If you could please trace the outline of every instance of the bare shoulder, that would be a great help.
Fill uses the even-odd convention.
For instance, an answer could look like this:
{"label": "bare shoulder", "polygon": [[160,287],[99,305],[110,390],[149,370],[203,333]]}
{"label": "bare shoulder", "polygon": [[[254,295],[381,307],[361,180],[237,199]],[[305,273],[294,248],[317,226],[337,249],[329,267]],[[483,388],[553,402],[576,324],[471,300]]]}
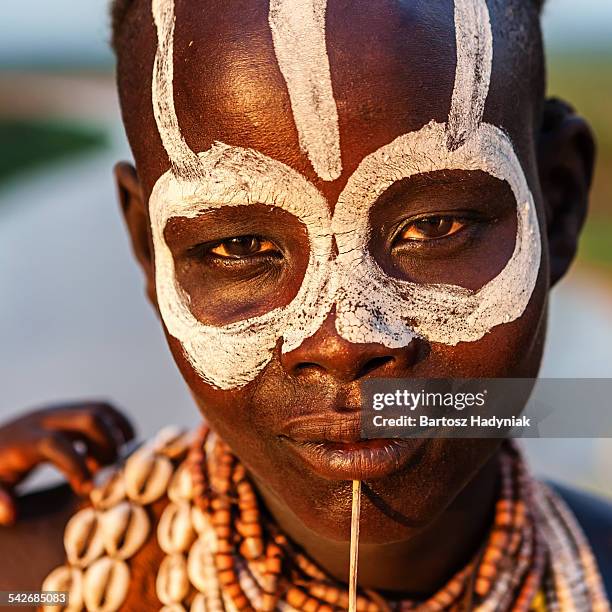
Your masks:
{"label": "bare shoulder", "polygon": [[44,579],[51,570],[64,562],[63,533],[65,525],[78,506],[78,499],[67,484],[64,484],[25,495],[20,500],[20,517],[16,525],[10,528],[0,527],[0,556],[2,567],[0,574],[0,590],[39,590]]}

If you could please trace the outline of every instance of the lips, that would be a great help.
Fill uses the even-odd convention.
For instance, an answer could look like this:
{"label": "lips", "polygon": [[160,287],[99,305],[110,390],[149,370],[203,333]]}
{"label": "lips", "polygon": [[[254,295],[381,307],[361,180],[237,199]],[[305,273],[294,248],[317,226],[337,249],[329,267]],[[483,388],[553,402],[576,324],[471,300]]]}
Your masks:
{"label": "lips", "polygon": [[423,439],[364,439],[361,435],[359,413],[334,412],[330,414],[312,415],[290,420],[283,429],[280,437],[286,443],[288,448],[312,469],[322,477],[333,480],[371,480],[385,477],[403,468],[427,440]]}

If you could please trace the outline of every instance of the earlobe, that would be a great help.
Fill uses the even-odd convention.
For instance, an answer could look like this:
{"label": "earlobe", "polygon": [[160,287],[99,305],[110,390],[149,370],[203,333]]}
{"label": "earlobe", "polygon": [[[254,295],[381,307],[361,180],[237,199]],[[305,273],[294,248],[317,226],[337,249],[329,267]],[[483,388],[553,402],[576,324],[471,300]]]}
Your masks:
{"label": "earlobe", "polygon": [[145,274],[147,295],[152,303],[156,305],[153,255],[152,244],[150,238],[150,228],[146,205],[141,184],[134,166],[127,162],[118,162],[114,168],[114,174],[117,187],[119,200],[130,238],[133,252]]}
{"label": "earlobe", "polygon": [[595,145],[593,136],[587,122],[575,113],[573,108],[563,101],[556,99],[548,99],[545,104],[538,143],[538,160],[540,181],[544,200],[550,262],[550,281],[552,286],[562,278],[569,268],[576,254],[580,233],[586,217],[595,156]]}

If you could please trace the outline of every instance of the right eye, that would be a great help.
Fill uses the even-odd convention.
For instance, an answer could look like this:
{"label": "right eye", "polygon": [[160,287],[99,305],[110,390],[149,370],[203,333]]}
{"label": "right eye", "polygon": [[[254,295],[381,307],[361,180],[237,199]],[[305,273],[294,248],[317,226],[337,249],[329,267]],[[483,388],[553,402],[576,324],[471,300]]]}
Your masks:
{"label": "right eye", "polygon": [[264,254],[281,254],[274,243],[267,239],[252,235],[244,235],[231,238],[214,244],[206,249],[207,253],[222,259],[244,259],[257,256]]}

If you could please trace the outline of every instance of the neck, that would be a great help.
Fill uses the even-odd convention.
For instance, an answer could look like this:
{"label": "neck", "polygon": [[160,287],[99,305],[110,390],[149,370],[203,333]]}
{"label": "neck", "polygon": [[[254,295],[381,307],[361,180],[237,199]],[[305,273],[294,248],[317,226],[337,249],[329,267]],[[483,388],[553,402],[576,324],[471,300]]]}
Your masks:
{"label": "neck", "polygon": [[[471,560],[485,540],[488,531],[492,524],[494,507],[498,491],[499,466],[497,452],[452,502],[431,524],[408,540],[380,545],[361,543],[359,550],[359,586],[387,593],[389,597],[416,596],[420,598],[429,596],[441,588],[451,577]],[[348,582],[349,542],[340,542],[321,537],[308,528],[270,491],[256,480],[255,484],[267,508],[285,534],[306,551],[307,555],[329,574],[342,582]]]}

